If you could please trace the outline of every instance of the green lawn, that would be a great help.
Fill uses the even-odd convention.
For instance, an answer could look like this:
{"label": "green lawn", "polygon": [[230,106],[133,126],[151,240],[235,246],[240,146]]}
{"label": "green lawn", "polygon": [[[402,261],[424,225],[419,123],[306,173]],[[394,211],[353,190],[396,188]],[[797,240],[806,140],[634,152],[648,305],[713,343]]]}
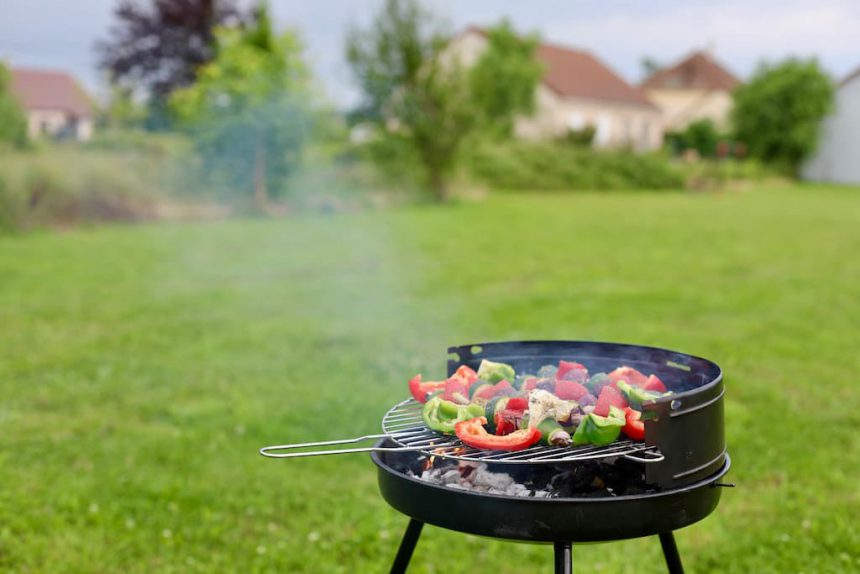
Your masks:
{"label": "green lawn", "polygon": [[[442,376],[446,345],[497,339],[550,338],[613,340],[669,347],[714,359],[727,373],[726,431],[737,489],[725,491],[717,513],[676,537],[689,572],[727,573],[860,571],[860,386],[860,189],[802,187],[789,189],[714,195],[649,194],[500,195],[482,203],[270,221],[237,221],[98,229],[0,238],[0,571],[64,573],[239,572],[386,572],[407,519],[387,506],[377,492],[375,467],[364,455],[283,461],[262,459],[256,449],[267,444],[341,437],[376,431],[381,413],[406,394],[405,382],[414,372]],[[411,573],[551,572],[551,548],[485,540],[428,527],[416,551]],[[656,538],[574,548],[577,570],[639,574],[664,571]]]}

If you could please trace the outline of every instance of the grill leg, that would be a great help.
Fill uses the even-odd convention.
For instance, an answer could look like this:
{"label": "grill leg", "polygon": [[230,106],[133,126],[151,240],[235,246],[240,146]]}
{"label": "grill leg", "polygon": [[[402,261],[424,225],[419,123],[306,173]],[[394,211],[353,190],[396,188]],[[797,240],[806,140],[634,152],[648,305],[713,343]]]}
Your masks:
{"label": "grill leg", "polygon": [[659,534],[659,537],[669,574],[684,574],[684,570],[681,561],[680,557],[674,537],[673,532],[669,531],[669,532]]}
{"label": "grill leg", "polygon": [[414,550],[420,536],[424,523],[411,518],[403,537],[396,556],[390,571],[391,574],[405,574],[412,556]]}
{"label": "grill leg", "polygon": [[555,574],[572,574],[572,545],[568,542],[556,542],[554,545],[554,570]]}

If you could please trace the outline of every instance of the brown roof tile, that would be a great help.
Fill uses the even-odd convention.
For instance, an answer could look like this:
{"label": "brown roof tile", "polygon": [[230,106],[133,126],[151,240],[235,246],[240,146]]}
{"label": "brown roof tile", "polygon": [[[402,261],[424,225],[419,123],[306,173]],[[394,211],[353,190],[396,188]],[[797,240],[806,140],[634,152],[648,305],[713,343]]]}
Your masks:
{"label": "brown roof tile", "polygon": [[[546,68],[542,82],[549,88],[561,96],[581,98],[632,104],[657,109],[641,89],[628,83],[589,52],[542,42],[537,48],[536,55]],[[486,30],[476,26],[471,26],[463,33],[474,33],[486,36]]]}
{"label": "brown roof tile", "polygon": [[537,48],[537,55],[546,66],[546,72],[543,81],[549,88],[563,96],[628,103],[652,108],[656,107],[639,88],[628,83],[588,52],[544,43]]}
{"label": "brown roof tile", "polygon": [[679,89],[732,90],[740,84],[739,80],[726,69],[709,56],[703,52],[695,52],[672,66],[657,71],[642,83],[642,88],[669,89]]}
{"label": "brown roof tile", "polygon": [[11,72],[11,90],[25,109],[56,109],[65,111],[81,117],[89,117],[93,114],[92,104],[88,96],[71,75],[61,71],[55,71],[13,68]]}

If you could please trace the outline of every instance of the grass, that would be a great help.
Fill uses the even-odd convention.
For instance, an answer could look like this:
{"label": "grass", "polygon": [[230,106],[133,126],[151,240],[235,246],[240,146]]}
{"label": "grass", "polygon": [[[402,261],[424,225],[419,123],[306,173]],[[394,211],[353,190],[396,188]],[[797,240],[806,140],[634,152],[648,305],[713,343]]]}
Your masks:
{"label": "grass", "polygon": [[[734,467],[728,478],[737,483],[710,518],[677,533],[688,571],[720,573],[779,572],[835,573],[859,570],[860,426],[858,330],[860,319],[860,189],[799,187],[717,195],[648,194],[503,195],[481,203],[269,221],[252,220],[105,228],[2,238],[0,249],[0,571],[17,573],[386,572],[406,521],[377,494],[375,469],[365,455],[272,462],[255,453],[261,445],[357,435],[377,430],[380,416],[392,402],[405,396],[405,380],[415,372],[441,376],[447,344],[514,338],[564,338],[614,340],[670,347],[714,359],[727,374],[726,433]],[[552,568],[551,548],[486,540],[428,527],[419,544],[410,573],[547,572]],[[644,574],[664,571],[656,538],[574,548],[580,570]]]}

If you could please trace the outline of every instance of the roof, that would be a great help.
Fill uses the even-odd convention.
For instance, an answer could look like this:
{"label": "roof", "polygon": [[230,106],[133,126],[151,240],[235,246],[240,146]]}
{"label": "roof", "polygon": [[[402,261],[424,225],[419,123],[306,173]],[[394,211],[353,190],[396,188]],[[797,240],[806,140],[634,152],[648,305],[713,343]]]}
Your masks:
{"label": "roof", "polygon": [[45,109],[65,111],[83,117],[88,117],[92,115],[92,105],[88,96],[73,77],[66,72],[58,71],[12,68],[11,73],[11,91],[27,110]]}
{"label": "roof", "polygon": [[641,86],[647,89],[689,89],[722,90],[731,91],[741,83],[735,76],[706,53],[697,51],[672,66],[659,70],[646,79]]}
{"label": "roof", "polygon": [[[537,48],[536,55],[546,68],[542,83],[560,96],[626,103],[649,108],[657,109],[641,89],[627,82],[589,52],[549,43],[540,43]],[[472,26],[466,32],[478,33],[483,36],[487,35],[484,29]]]}
{"label": "roof", "polygon": [[839,82],[839,87],[845,86],[860,76],[860,65],[855,70],[848,74],[844,79]]}

